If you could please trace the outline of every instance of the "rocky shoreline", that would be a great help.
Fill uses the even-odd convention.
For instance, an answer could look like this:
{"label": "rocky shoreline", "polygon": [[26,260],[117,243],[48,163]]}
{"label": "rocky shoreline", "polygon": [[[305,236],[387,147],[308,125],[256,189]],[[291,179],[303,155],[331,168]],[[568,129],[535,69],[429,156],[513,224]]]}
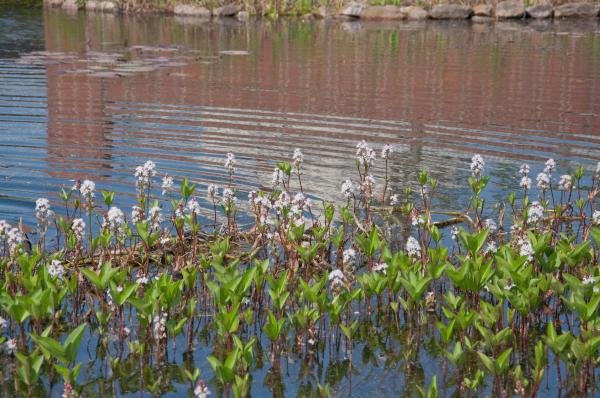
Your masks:
{"label": "rocky shoreline", "polygon": [[[461,4],[438,4],[431,7],[383,5],[369,5],[364,3],[354,2],[349,3],[338,9],[326,6],[321,6],[308,13],[301,14],[303,19],[324,18],[375,20],[387,21],[400,20],[463,20],[470,19],[474,22],[490,22],[495,20],[520,19],[529,18],[533,19],[600,18],[600,3],[582,2],[574,2],[555,5],[544,2],[529,6],[521,0],[504,0],[494,4],[478,4],[473,7]],[[186,3],[174,5],[164,9],[132,7],[127,3],[111,0],[43,0],[46,7],[99,12],[122,13],[160,12],[173,15],[208,19],[213,18],[232,17],[242,20],[248,19],[251,13],[240,4],[230,3],[211,9],[200,5]]]}

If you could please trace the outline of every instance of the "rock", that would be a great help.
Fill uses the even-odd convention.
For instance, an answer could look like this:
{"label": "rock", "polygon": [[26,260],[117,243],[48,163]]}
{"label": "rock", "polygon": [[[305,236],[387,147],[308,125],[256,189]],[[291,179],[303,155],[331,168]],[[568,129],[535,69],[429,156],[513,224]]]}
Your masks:
{"label": "rock", "polygon": [[227,17],[236,15],[240,10],[241,12],[241,6],[236,4],[227,4],[225,5],[217,8],[213,10],[213,15],[217,17]]}
{"label": "rock", "polygon": [[175,15],[182,16],[189,16],[209,18],[211,17],[212,13],[210,10],[204,7],[190,4],[179,4],[175,6],[173,11]]}
{"label": "rock", "polygon": [[81,6],[78,0],[64,0],[62,4],[62,8],[68,10],[77,10],[81,8]]}
{"label": "rock", "polygon": [[454,4],[442,4],[434,6],[430,13],[430,17],[433,19],[466,19],[470,17],[472,13],[472,11],[470,7],[464,5]]}
{"label": "rock", "polygon": [[117,12],[119,11],[119,7],[117,3],[112,1],[101,1],[97,9],[97,10],[101,10],[101,11],[110,13],[113,12]]}
{"label": "rock", "polygon": [[356,2],[353,2],[349,4],[340,12],[341,15],[353,17],[358,18],[361,14],[365,7],[364,5]]}
{"label": "rock", "polygon": [[493,9],[492,5],[488,4],[479,4],[473,7],[473,12],[475,16],[491,17],[493,13]]}
{"label": "rock", "polygon": [[100,10],[100,2],[95,0],[87,0],[85,4],[85,9],[89,11],[93,11]]}
{"label": "rock", "polygon": [[321,6],[316,10],[315,15],[316,17],[321,18],[329,18],[332,14],[331,9],[326,6]]}
{"label": "rock", "polygon": [[241,11],[236,14],[236,18],[241,21],[248,21],[250,16],[249,12],[245,11]]}
{"label": "rock", "polygon": [[477,23],[490,23],[494,21],[494,18],[489,16],[484,16],[476,15],[472,17],[472,22]]}
{"label": "rock", "polygon": [[600,4],[581,2],[575,3],[568,3],[558,6],[554,10],[554,17],[557,18],[578,17],[583,18],[597,17],[600,12]]}
{"label": "rock", "polygon": [[409,6],[405,7],[401,7],[401,11],[405,14],[407,19],[412,20],[423,20],[428,18],[428,12],[424,9],[420,7],[416,6]]}
{"label": "rock", "polygon": [[534,19],[544,19],[551,18],[553,13],[553,8],[551,4],[545,3],[546,4],[541,4],[526,8],[526,12],[528,16]]}
{"label": "rock", "polygon": [[50,7],[61,7],[63,3],[63,0],[44,0],[44,4],[45,4]]}
{"label": "rock", "polygon": [[371,20],[398,20],[406,18],[406,14],[403,13],[399,7],[391,5],[384,6],[371,6],[363,9],[360,15],[360,19]]}
{"label": "rock", "polygon": [[496,6],[495,16],[502,19],[519,18],[524,17],[526,12],[525,7],[522,1],[518,0],[507,0],[499,2]]}

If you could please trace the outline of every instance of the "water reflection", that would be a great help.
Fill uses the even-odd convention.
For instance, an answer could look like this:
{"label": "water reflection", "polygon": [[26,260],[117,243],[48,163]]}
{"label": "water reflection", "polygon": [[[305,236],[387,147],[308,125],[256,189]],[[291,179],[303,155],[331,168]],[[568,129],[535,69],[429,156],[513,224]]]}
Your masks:
{"label": "water reflection", "polygon": [[[26,62],[10,70],[15,60],[2,60],[0,86],[19,85],[42,66],[45,75],[33,74],[47,89],[47,156],[30,155],[32,170],[48,176],[33,187],[16,188],[14,192],[30,199],[52,190],[67,179],[91,177],[118,191],[130,194],[131,170],[148,158],[156,160],[162,170],[203,183],[224,181],[221,157],[228,151],[234,151],[244,166],[236,181],[246,190],[270,184],[271,161],[288,157],[296,146],[304,150],[309,191],[319,198],[339,201],[338,182],[353,175],[353,145],[361,138],[377,144],[394,143],[399,151],[393,161],[393,188],[398,189],[414,179],[415,170],[426,166],[440,179],[443,194],[438,196],[438,206],[454,209],[464,198],[459,191],[472,152],[479,152],[492,161],[496,178],[502,184],[515,184],[514,173],[522,160],[541,161],[552,155],[568,167],[577,162],[592,163],[600,154],[599,120],[600,38],[598,22],[473,24],[466,22],[379,23],[320,21],[309,23],[293,20],[250,22],[227,20],[213,22],[191,19],[48,11],[43,13],[44,47],[39,62]],[[30,122],[34,115],[23,114],[23,105],[34,92],[24,88],[18,101],[3,94],[3,110],[15,124],[2,129],[9,134]],[[17,163],[13,154],[7,153],[2,164]],[[496,185],[491,192],[495,196],[505,187]],[[32,16],[30,24],[40,23]]]}

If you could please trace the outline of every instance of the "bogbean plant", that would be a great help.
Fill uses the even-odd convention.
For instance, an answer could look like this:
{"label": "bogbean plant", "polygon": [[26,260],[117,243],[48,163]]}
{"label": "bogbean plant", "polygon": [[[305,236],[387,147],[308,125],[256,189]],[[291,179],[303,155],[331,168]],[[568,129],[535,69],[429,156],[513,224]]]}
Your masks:
{"label": "bogbean plant", "polygon": [[[214,372],[210,383],[216,395],[246,397],[254,382],[253,370],[270,367],[264,382],[277,394],[282,393],[281,364],[289,356],[304,360],[303,373],[321,366],[325,362],[342,364],[342,376],[350,378],[355,372],[357,347],[368,366],[376,366],[379,357],[405,375],[408,391],[435,398],[440,388],[466,396],[537,396],[551,373],[556,375],[555,389],[574,395],[596,394],[600,339],[600,269],[598,265],[600,238],[600,215],[594,200],[600,189],[598,173],[585,180],[583,167],[555,180],[555,162],[550,159],[536,179],[537,193],[533,194],[529,165],[520,167],[520,190],[509,194],[498,206],[489,206],[482,194],[489,181],[482,156],[473,156],[468,184],[473,193],[464,212],[436,213],[431,204],[438,184],[424,169],[417,174],[417,188],[393,193],[389,180],[388,160],[393,158],[393,148],[387,144],[381,151],[385,174],[380,192],[372,173],[377,154],[364,140],[356,146],[357,179],[342,183],[343,205],[316,204],[305,195],[302,182],[304,155],[296,149],[290,162],[276,162],[270,191],[249,192],[247,206],[239,202],[233,179],[238,162],[232,153],[226,159],[227,184],[222,188],[209,184],[205,196],[185,178],[176,196],[173,177],[165,175],[159,189],[155,164],[149,161],[135,170],[137,202],[128,216],[116,206],[114,192],[97,192],[94,182],[86,180],[60,192],[61,214],[53,213],[46,198],[36,201],[39,240],[30,242],[22,229],[0,220],[2,285],[0,296],[5,361],[17,361],[13,394],[38,395],[62,381],[64,398],[91,393],[81,375],[81,341],[97,352],[86,357],[99,373],[115,379],[139,372],[127,388],[159,394],[171,388],[171,380],[190,385],[190,391],[199,398],[212,393],[191,360],[184,360],[168,378],[160,376],[178,349],[188,358],[198,344],[209,345],[212,354],[205,359]],[[443,357],[442,368],[427,384],[423,379],[407,380],[418,370],[421,350]],[[300,387],[308,395],[329,396],[341,381],[332,375]],[[239,212],[254,220],[248,228],[238,227]],[[201,203],[208,204],[205,217]]]}

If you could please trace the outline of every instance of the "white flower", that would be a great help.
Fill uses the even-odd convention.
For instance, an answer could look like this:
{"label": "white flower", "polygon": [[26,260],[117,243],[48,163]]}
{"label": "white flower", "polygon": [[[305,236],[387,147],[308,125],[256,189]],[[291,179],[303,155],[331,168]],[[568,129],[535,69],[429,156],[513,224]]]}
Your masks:
{"label": "white flower", "polygon": [[481,177],[484,171],[484,169],[485,163],[483,159],[479,154],[475,154],[472,158],[471,160],[470,169],[473,177],[477,178]]}
{"label": "white flower", "polygon": [[51,278],[56,278],[60,280],[63,280],[64,272],[64,268],[60,261],[55,259],[49,264],[48,265],[48,274],[49,274]]}
{"label": "white flower", "polygon": [[148,284],[149,281],[147,277],[145,276],[138,276],[136,280],[136,283],[142,285]]}
{"label": "white flower", "polygon": [[363,164],[368,165],[372,164],[376,157],[375,151],[369,147],[365,140],[361,140],[356,146],[356,156],[358,160],[363,162]]}
{"label": "white flower", "polygon": [[163,220],[160,207],[158,206],[152,206],[149,211],[148,220],[151,224],[151,228],[156,230],[159,229],[161,224]]}
{"label": "white flower", "polygon": [[522,238],[517,241],[517,245],[519,248],[519,254],[522,256],[526,256],[529,262],[533,259],[534,251],[532,246],[531,243],[528,238]]}
{"label": "white flower", "polygon": [[174,183],[173,177],[169,176],[170,175],[165,175],[162,180],[161,188],[162,190],[162,194],[163,196],[173,191]]}
{"label": "white flower", "polygon": [[585,285],[594,284],[595,282],[595,278],[593,276],[587,275],[582,279],[582,283]]}
{"label": "white flower", "polygon": [[354,186],[351,180],[347,179],[342,185],[341,191],[343,195],[347,198],[348,198],[353,194],[354,190]]}
{"label": "white flower", "polygon": [[528,212],[528,220],[527,220],[529,224],[533,224],[542,219],[543,219],[544,215],[544,208],[539,202],[535,201],[533,202],[532,202]]}
{"label": "white flower", "polygon": [[540,172],[536,178],[538,190],[539,189],[542,191],[546,191],[551,188],[550,187],[551,182],[550,177],[547,173],[543,172],[541,174]]}
{"label": "white flower", "polygon": [[492,219],[489,218],[484,221],[484,227],[488,229],[490,234],[493,234],[496,230],[497,232],[497,226],[496,222]]}
{"label": "white flower", "polygon": [[194,389],[194,394],[196,398],[205,398],[209,395],[211,394],[211,393],[206,384],[203,380],[199,380]]}
{"label": "white flower", "polygon": [[85,234],[85,229],[86,225],[82,218],[75,218],[77,219],[73,219],[71,225],[71,229],[77,241],[81,242]]}
{"label": "white flower", "polygon": [[508,283],[510,284],[505,285],[504,290],[509,291],[516,287],[517,286],[513,283]]}
{"label": "white flower", "polygon": [[384,262],[380,263],[379,263],[374,266],[373,267],[373,271],[377,272],[381,272],[385,274],[388,267],[388,264]]}
{"label": "white flower", "polygon": [[362,187],[363,190],[367,193],[371,193],[374,188],[376,184],[375,179],[372,174],[367,174],[364,179],[364,183]]}
{"label": "white flower", "polygon": [[50,209],[50,205],[48,199],[44,198],[40,198],[36,200],[36,205],[35,209],[36,213],[36,217],[40,225],[44,225],[48,224],[49,220],[53,214],[52,210]]}
{"label": "white flower", "polygon": [[420,226],[425,225],[425,220],[423,216],[414,216],[413,215],[411,224],[414,226]]}
{"label": "white flower", "polygon": [[186,207],[189,213],[192,214],[199,215],[201,210],[201,207],[199,203],[195,198],[191,198],[188,202]]}
{"label": "white flower", "polygon": [[413,236],[409,237],[406,243],[406,250],[409,256],[412,257],[416,257],[420,256],[421,250],[420,244],[419,243]]}
{"label": "white flower", "polygon": [[15,353],[17,348],[17,346],[16,339],[9,339],[6,343],[6,349],[8,354],[10,355]]}
{"label": "white flower", "polygon": [[459,231],[458,227],[454,226],[452,226],[451,229],[451,236],[452,240],[457,241],[458,237]]}
{"label": "white flower", "polygon": [[521,179],[520,183],[520,187],[525,190],[529,190],[531,187],[532,181],[529,177],[525,176],[524,175]]}
{"label": "white flower", "polygon": [[122,228],[125,223],[124,213],[117,207],[113,206],[108,211],[105,216],[102,227],[107,227],[111,230],[117,233],[122,232]]}
{"label": "white flower", "polygon": [[397,206],[399,203],[399,196],[396,194],[390,196],[390,202],[391,206]]}
{"label": "white flower", "polygon": [[560,178],[558,185],[560,190],[567,191],[571,189],[572,187],[572,177],[569,175],[562,175]]}
{"label": "white flower", "polygon": [[228,205],[237,201],[237,199],[234,195],[233,190],[229,188],[224,188],[222,194],[222,202],[224,205]]}
{"label": "white flower", "polygon": [[4,330],[7,326],[7,322],[4,318],[0,316],[0,332],[3,328]]}
{"label": "white flower", "polygon": [[156,340],[161,340],[166,338],[167,336],[166,321],[167,315],[168,314],[164,313],[160,316],[156,315],[153,319],[153,335]]}
{"label": "white flower", "polygon": [[336,287],[344,284],[344,281],[345,277],[342,271],[338,269],[333,269],[330,273],[328,277],[331,287]]}
{"label": "white flower", "polygon": [[9,230],[12,228],[10,224],[4,220],[0,220],[0,236],[5,236],[7,235]]}
{"label": "white flower", "polygon": [[85,201],[91,202],[95,196],[95,183],[92,181],[88,180],[84,180],[81,184],[80,188],[79,189],[80,194],[87,200]]}
{"label": "white flower", "polygon": [[296,168],[298,169],[303,162],[304,160],[304,156],[302,152],[299,148],[297,148],[294,150],[293,157],[293,162]]}
{"label": "white flower", "polygon": [[7,242],[11,250],[13,251],[17,248],[19,244],[23,243],[24,239],[24,236],[22,232],[17,228],[12,227],[8,232],[7,235]]}
{"label": "white flower", "polygon": [[349,264],[354,262],[356,258],[356,253],[354,249],[350,248],[343,251],[343,263],[345,264]]}
{"label": "white flower", "polygon": [[388,159],[389,157],[393,152],[393,146],[388,144],[384,145],[381,151],[381,158],[384,159]]}
{"label": "white flower", "polygon": [[595,225],[600,225],[600,210],[595,210],[592,215],[592,223]]}
{"label": "white flower", "polygon": [[218,188],[217,186],[213,184],[209,184],[207,187],[207,194],[209,199],[213,202],[216,200],[216,196],[218,195]]}
{"label": "white flower", "polygon": [[224,164],[226,169],[229,174],[233,174],[235,171],[235,166],[236,162],[235,155],[230,152],[226,154],[226,159]]}
{"label": "white flower", "polygon": [[488,242],[485,248],[484,249],[484,254],[492,254],[497,252],[497,250],[498,250],[495,242]]}
{"label": "white flower", "polygon": [[529,172],[530,172],[530,168],[528,164],[525,163],[520,166],[519,173],[523,176],[528,176]]}
{"label": "white flower", "polygon": [[554,159],[551,158],[547,160],[545,164],[544,173],[551,175],[556,166],[556,161],[555,163]]}
{"label": "white flower", "polygon": [[279,186],[284,180],[284,175],[282,171],[279,168],[275,167],[272,174],[272,184],[273,188],[275,188]]}
{"label": "white flower", "polygon": [[133,206],[132,208],[131,215],[131,219],[132,223],[136,224],[144,220],[144,212],[142,208],[138,206]]}
{"label": "white flower", "polygon": [[143,192],[151,187],[152,179],[156,174],[156,166],[154,162],[148,159],[142,166],[137,166],[135,170],[134,175],[136,178],[136,187],[138,190],[138,192]]}

